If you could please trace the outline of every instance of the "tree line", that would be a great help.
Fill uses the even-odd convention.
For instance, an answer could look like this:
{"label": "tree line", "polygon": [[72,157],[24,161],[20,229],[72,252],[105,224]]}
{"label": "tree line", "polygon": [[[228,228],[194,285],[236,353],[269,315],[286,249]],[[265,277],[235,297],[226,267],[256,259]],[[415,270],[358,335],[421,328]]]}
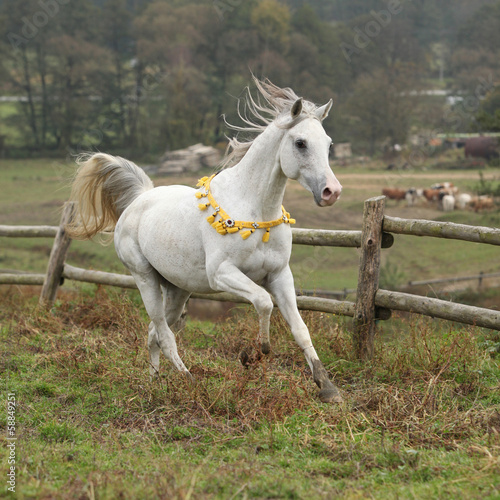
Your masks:
{"label": "tree line", "polygon": [[[381,144],[404,143],[412,129],[494,129],[499,126],[497,82],[500,62],[500,1],[433,0],[322,0],[306,1],[249,0],[3,0],[0,9],[1,94],[13,99],[16,110],[4,115],[0,103],[0,118],[14,135],[6,137],[6,144],[28,151],[68,151],[73,153],[93,149],[156,154],[198,142],[213,144],[224,141],[226,130],[220,116],[226,114],[228,122],[237,122],[236,101],[253,74],[293,88],[298,94],[322,104],[333,96],[336,105],[325,126],[336,142],[351,141],[360,152],[374,153]],[[419,91],[436,85],[460,94],[460,112],[446,109],[423,97]]]}

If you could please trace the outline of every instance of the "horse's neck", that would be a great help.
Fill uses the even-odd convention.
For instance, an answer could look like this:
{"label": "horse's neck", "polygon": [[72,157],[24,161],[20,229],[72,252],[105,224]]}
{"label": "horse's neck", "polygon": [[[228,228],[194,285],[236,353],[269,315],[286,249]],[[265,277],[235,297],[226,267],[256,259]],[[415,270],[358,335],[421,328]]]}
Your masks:
{"label": "horse's neck", "polygon": [[223,171],[224,183],[229,190],[233,202],[244,203],[259,217],[263,220],[277,219],[281,214],[281,209],[287,178],[282,172],[279,160],[279,148],[285,131],[271,124],[263,133],[258,136],[241,161],[233,167]]}

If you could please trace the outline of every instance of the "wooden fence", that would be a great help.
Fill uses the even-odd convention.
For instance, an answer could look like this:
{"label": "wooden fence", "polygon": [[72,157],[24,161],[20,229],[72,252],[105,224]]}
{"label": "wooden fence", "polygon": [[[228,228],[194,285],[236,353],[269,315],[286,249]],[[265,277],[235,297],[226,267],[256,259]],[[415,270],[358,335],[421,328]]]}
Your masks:
{"label": "wooden fence", "polygon": [[[496,330],[500,330],[500,311],[454,303],[442,300],[393,291],[378,289],[381,249],[391,247],[394,241],[393,234],[400,234],[444,238],[496,245],[500,245],[500,229],[421,220],[403,219],[384,215],[385,197],[381,196],[365,200],[362,231],[342,231],[299,229],[292,229],[293,244],[320,246],[353,247],[361,249],[356,302],[309,296],[297,296],[299,309],[325,312],[353,317],[353,330],[357,355],[362,358],[372,357],[376,319],[390,319],[392,310],[405,311]],[[46,274],[10,273],[0,274],[0,284],[41,285],[40,305],[51,308],[55,300],[58,288],[64,279],[129,288],[137,288],[131,276],[78,268],[65,263],[65,257],[71,241],[65,231],[65,226],[72,216],[74,208],[72,204],[66,204],[59,226],[0,226],[0,237],[50,237],[54,239]],[[227,293],[215,293],[206,295],[192,294],[194,298],[223,301],[244,302],[240,297]]]}

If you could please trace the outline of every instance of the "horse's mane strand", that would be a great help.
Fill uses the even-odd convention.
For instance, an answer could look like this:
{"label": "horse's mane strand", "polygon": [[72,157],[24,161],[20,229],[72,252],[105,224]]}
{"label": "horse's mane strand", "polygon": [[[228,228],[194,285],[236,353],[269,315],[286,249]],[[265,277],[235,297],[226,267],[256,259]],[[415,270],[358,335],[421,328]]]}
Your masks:
{"label": "horse's mane strand", "polygon": [[[230,124],[224,119],[227,126],[233,130],[259,135],[274,121],[280,128],[291,128],[304,118],[313,116],[317,106],[309,101],[303,100],[302,114],[293,120],[290,115],[290,111],[293,105],[299,98],[291,88],[280,88],[267,79],[262,81],[253,76],[259,94],[255,100],[247,86],[244,98],[238,100],[237,114],[247,126],[238,126]],[[231,167],[240,161],[245,155],[253,143],[254,139],[243,142],[233,136],[229,141],[221,166],[223,168]],[[241,101],[244,105],[243,113],[241,109]]]}

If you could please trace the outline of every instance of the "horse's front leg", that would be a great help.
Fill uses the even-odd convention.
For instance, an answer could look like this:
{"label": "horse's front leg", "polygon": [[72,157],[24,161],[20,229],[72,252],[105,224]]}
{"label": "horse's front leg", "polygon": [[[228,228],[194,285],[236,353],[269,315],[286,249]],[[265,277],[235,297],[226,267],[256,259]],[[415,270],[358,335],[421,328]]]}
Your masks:
{"label": "horse's front leg", "polygon": [[309,331],[302,318],[298,310],[293,277],[290,268],[287,266],[282,272],[270,279],[266,287],[273,296],[277,305],[288,324],[297,343],[304,353],[307,362],[311,369],[313,375],[313,379],[320,389],[319,397],[322,402],[342,402],[342,398],[337,387],[330,381],[328,375],[313,346]]}
{"label": "horse's front leg", "polygon": [[259,318],[259,325],[258,340],[261,345],[261,349],[264,354],[268,354],[270,350],[269,332],[270,320],[273,308],[273,302],[268,292],[254,282],[249,278],[235,266],[231,264],[225,263],[213,273],[210,281],[213,288],[218,291],[224,291],[233,293],[251,302],[257,311]]}

